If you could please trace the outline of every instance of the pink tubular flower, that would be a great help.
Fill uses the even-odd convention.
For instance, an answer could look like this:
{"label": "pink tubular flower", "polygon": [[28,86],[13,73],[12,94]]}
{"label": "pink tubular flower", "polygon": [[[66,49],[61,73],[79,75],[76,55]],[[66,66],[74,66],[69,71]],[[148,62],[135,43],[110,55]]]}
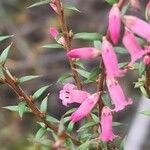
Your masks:
{"label": "pink tubular flower", "polygon": [[95,48],[89,47],[85,47],[83,48],[79,48],[70,50],[67,54],[67,56],[71,57],[72,58],[77,58],[86,59],[90,59],[94,58],[98,56],[100,56],[100,51]]}
{"label": "pink tubular flower", "polygon": [[91,95],[85,100],[84,100],[77,110],[72,114],[70,118],[73,123],[80,121],[80,120],[88,115],[94,107],[97,102],[99,98],[99,94],[97,93]]}
{"label": "pink tubular flower", "polygon": [[103,39],[102,46],[102,57],[106,70],[107,77],[112,78],[116,77],[120,77],[124,75],[125,71],[119,69],[118,64],[118,62],[116,54],[110,42],[108,41],[106,40],[108,39]]}
{"label": "pink tubular flower", "polygon": [[150,56],[146,55],[143,60],[144,64],[146,65],[150,65]]}
{"label": "pink tubular flower", "polygon": [[116,79],[111,80],[113,79],[108,79],[107,77],[106,84],[107,82],[107,87],[111,98],[114,105],[115,106],[114,111],[118,112],[119,111],[125,108],[125,106],[132,104],[132,99],[130,98],[129,97],[126,101],[126,98],[121,87],[118,82],[119,81],[114,80]]}
{"label": "pink tubular flower", "polygon": [[111,38],[114,44],[116,45],[117,44],[119,40],[120,32],[121,22],[120,11],[117,5],[118,4],[114,4],[111,10],[110,9],[109,18],[109,27],[108,28],[110,32]]}
{"label": "pink tubular flower", "polygon": [[64,45],[65,45],[65,41],[63,37],[61,37],[57,40],[58,35],[59,37],[59,32],[58,31],[55,27],[51,27],[49,31],[51,35],[59,44]]}
{"label": "pink tubular flower", "polygon": [[104,106],[102,110],[101,119],[101,129],[102,131],[99,137],[100,140],[107,142],[107,141],[111,141],[116,137],[113,133],[112,128],[112,116],[111,109],[109,107],[105,106]]}
{"label": "pink tubular flower", "polygon": [[124,16],[123,19],[123,21],[126,27],[128,28],[134,33],[145,39],[149,42],[150,42],[150,24],[149,24],[146,22],[136,17],[132,16]]}
{"label": "pink tubular flower", "polygon": [[85,91],[77,90],[75,85],[71,84],[67,83],[69,84],[67,84],[62,88],[64,89],[60,91],[59,96],[59,97],[62,101],[63,105],[68,106],[68,104],[73,103],[82,103],[86,98],[90,96],[90,95],[89,93]]}
{"label": "pink tubular flower", "polygon": [[149,53],[150,51],[150,49],[147,49],[143,50],[140,46],[132,32],[130,32],[126,27],[125,32],[123,39],[123,43],[125,47],[128,51],[131,56],[131,63],[130,61],[129,65],[132,65],[134,62],[142,57],[144,56],[142,55]]}

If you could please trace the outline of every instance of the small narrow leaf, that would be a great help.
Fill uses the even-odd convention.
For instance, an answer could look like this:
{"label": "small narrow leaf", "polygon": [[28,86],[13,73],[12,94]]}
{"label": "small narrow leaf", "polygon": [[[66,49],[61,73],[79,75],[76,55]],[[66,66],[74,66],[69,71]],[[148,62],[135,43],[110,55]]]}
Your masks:
{"label": "small narrow leaf", "polygon": [[140,89],[142,93],[145,97],[149,98],[149,97],[144,87],[142,86],[141,85]]}
{"label": "small narrow leaf", "polygon": [[19,78],[17,81],[18,84],[21,84],[27,81],[38,78],[39,77],[41,76],[35,75],[30,75],[28,76],[24,76]]}
{"label": "small narrow leaf", "polygon": [[68,138],[68,140],[67,138],[65,142],[67,146],[68,147],[72,150],[76,150],[76,149],[71,139]]}
{"label": "small narrow leaf", "polygon": [[40,128],[37,132],[35,136],[35,140],[39,140],[43,137],[47,130],[45,129],[47,128]]}
{"label": "small narrow leaf", "polygon": [[115,127],[116,127],[124,125],[123,123],[117,122],[113,122],[112,126]]}
{"label": "small narrow leaf", "polygon": [[49,122],[55,123],[59,123],[59,120],[49,115],[46,115],[46,120]]}
{"label": "small narrow leaf", "polygon": [[41,112],[46,113],[47,109],[48,101],[48,97],[49,95],[45,97],[41,104],[40,108]]}
{"label": "small narrow leaf", "polygon": [[77,110],[77,108],[71,108],[73,109],[69,109],[63,116],[69,115],[70,114]]}
{"label": "small narrow leaf", "polygon": [[49,86],[50,85],[42,87],[36,91],[33,95],[33,99],[38,99],[45,91]]}
{"label": "small narrow leaf", "polygon": [[66,73],[62,75],[61,75],[58,80],[57,83],[61,83],[59,82],[63,83],[63,81],[71,77],[72,77],[71,73]]}
{"label": "small narrow leaf", "polygon": [[73,63],[83,69],[85,69],[85,68],[82,62],[78,59],[77,61],[76,59],[76,62]]}
{"label": "small narrow leaf", "polygon": [[142,75],[145,70],[145,65],[143,61],[141,61],[139,65],[139,74]]}
{"label": "small narrow leaf", "polygon": [[68,132],[71,132],[73,130],[74,124],[75,123],[71,122],[69,123],[67,128]]}
{"label": "small narrow leaf", "polygon": [[0,36],[0,42],[9,38],[13,36],[14,35],[7,35],[3,36]]}
{"label": "small narrow leaf", "polygon": [[88,140],[87,142],[82,144],[78,147],[77,146],[76,150],[89,150],[89,144],[90,144]]}
{"label": "small narrow leaf", "polygon": [[33,4],[26,8],[30,8],[39,6],[48,4],[52,1],[50,0],[42,0],[44,1],[40,1]]}
{"label": "small narrow leaf", "polygon": [[126,66],[129,62],[123,62],[118,64],[120,69],[121,68],[122,68]]}
{"label": "small narrow leaf", "polygon": [[56,49],[62,49],[64,47],[62,45],[58,44],[49,44],[42,46],[43,48]]}
{"label": "small narrow leaf", "polygon": [[80,12],[80,10],[79,10],[74,6],[69,5],[65,5],[64,8],[66,10],[72,10],[78,12]]}
{"label": "small narrow leaf", "polygon": [[102,99],[105,105],[110,107],[112,105],[111,100],[108,94],[107,93],[103,93],[102,95]]}
{"label": "small narrow leaf", "polygon": [[127,12],[130,6],[130,3],[127,4],[123,7],[121,11],[121,15],[124,16]]}
{"label": "small narrow leaf", "polygon": [[123,54],[128,54],[128,52],[125,48],[121,47],[115,47],[115,51],[118,53]]}
{"label": "small narrow leaf", "polygon": [[93,120],[97,123],[100,121],[98,116],[92,113],[91,115]]}
{"label": "small narrow leaf", "polygon": [[[9,106],[1,107],[8,110],[9,110],[13,112],[18,112],[19,110],[18,105],[16,106]],[[27,107],[25,107],[25,112],[30,112],[30,109]]]}
{"label": "small narrow leaf", "polygon": [[11,43],[1,54],[0,57],[0,62],[3,66],[4,65],[7,59],[9,51],[12,45]]}
{"label": "small narrow leaf", "polygon": [[150,110],[146,110],[141,112],[140,113],[147,116],[150,116]]}
{"label": "small narrow leaf", "polygon": [[85,78],[89,78],[90,73],[82,69],[75,69],[81,76]]}
{"label": "small narrow leaf", "polygon": [[26,109],[26,103],[23,101],[21,101],[18,105],[18,112],[20,117],[22,118],[24,113],[25,113]]}
{"label": "small narrow leaf", "polygon": [[93,41],[95,42],[93,43],[95,48],[100,49],[101,48],[101,44],[102,44],[100,40],[95,40],[97,41]]}
{"label": "small narrow leaf", "polygon": [[102,39],[102,35],[99,33],[95,33],[81,32],[83,33],[78,33],[74,34],[74,37],[72,38],[77,39],[88,40],[95,41],[93,40],[98,40]]}
{"label": "small narrow leaf", "polygon": [[104,0],[111,5],[112,5],[118,2],[118,0]]}

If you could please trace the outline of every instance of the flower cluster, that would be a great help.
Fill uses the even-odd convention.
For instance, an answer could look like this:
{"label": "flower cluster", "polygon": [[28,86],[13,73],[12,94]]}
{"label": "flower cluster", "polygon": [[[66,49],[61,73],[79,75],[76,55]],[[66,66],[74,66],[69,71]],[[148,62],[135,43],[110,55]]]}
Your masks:
{"label": "flower cluster", "polygon": [[[145,64],[150,64],[150,58],[148,55],[150,52],[150,47],[146,47],[142,48],[138,42],[136,37],[137,35],[141,37],[150,43],[150,24],[134,16],[121,16],[120,10],[117,4],[114,4],[111,9],[109,15],[109,23],[108,28],[109,36],[103,37],[101,46],[100,50],[93,47],[78,48],[70,50],[67,54],[68,57],[73,58],[77,58],[89,60],[98,57],[103,61],[105,67],[106,79],[106,83],[109,95],[110,95],[114,108],[109,108],[108,106],[104,106],[101,113],[101,133],[99,137],[102,141],[112,141],[116,137],[113,133],[112,128],[112,112],[117,112],[123,110],[127,105],[131,105],[133,102],[131,98],[127,98],[124,93],[122,88],[117,79],[119,77],[124,76],[128,69],[121,69],[119,68],[117,56],[113,46],[118,44],[120,40],[120,35],[121,23],[125,24],[124,25],[124,34],[122,40],[123,44],[130,56],[130,61],[128,66],[132,66],[138,59],[144,58],[143,60]],[[80,120],[88,115],[94,107],[98,101],[100,95],[98,92],[93,94],[80,90],[77,90],[75,86],[71,84],[66,84],[60,92],[60,98],[65,106],[71,103],[80,103],[79,108],[71,115],[70,120],[74,123]],[[146,13],[149,13],[148,9]],[[148,6],[149,9],[149,3]],[[63,42],[58,42],[61,43]]]}

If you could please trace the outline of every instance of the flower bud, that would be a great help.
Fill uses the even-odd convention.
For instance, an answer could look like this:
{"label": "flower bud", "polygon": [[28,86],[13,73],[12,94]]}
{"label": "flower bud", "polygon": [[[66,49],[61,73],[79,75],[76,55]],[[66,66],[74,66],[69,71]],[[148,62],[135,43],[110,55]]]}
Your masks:
{"label": "flower bud", "polygon": [[149,24],[146,22],[136,17],[132,16],[129,16],[127,15],[123,17],[123,21],[126,27],[130,29],[132,32],[145,39],[149,42],[150,42],[150,24]]}
{"label": "flower bud", "polygon": [[117,5],[118,4],[114,4],[111,10],[110,9],[109,18],[109,27],[108,27],[111,37],[112,40],[115,45],[118,43],[120,35],[121,22],[120,11]]}
{"label": "flower bud", "polygon": [[111,141],[116,137],[113,133],[112,128],[112,113],[110,108],[106,106],[104,106],[102,110],[101,119],[101,133],[99,137],[100,140],[107,142],[107,141]]}
{"label": "flower bud", "polygon": [[150,56],[146,55],[143,60],[144,64],[146,65],[150,65]]}
{"label": "flower bud", "polygon": [[71,57],[72,58],[88,59],[92,59],[96,57],[100,56],[100,51],[95,48],[89,47],[85,47],[83,48],[79,48],[70,50],[67,54],[67,56]]}
{"label": "flower bud", "polygon": [[99,98],[99,94],[97,93],[90,95],[87,99],[83,101],[83,102],[76,111],[72,114],[70,118],[73,123],[80,121],[80,120],[88,115],[94,107],[97,102]]}

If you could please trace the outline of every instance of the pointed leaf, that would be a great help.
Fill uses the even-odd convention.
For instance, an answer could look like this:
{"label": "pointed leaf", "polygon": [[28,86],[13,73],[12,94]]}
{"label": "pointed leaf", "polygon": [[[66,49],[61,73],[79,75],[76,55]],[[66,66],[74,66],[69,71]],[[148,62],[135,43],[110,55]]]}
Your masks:
{"label": "pointed leaf", "polygon": [[64,73],[64,74],[60,76],[57,82],[57,83],[61,83],[59,82],[63,83],[63,81],[73,76],[69,73]]}
{"label": "pointed leaf", "polygon": [[118,2],[118,0],[104,0],[111,5],[112,5]]}
{"label": "pointed leaf", "polygon": [[25,114],[26,108],[26,103],[23,101],[21,101],[18,105],[18,109],[19,115],[22,119],[24,112]]}
{"label": "pointed leaf", "polygon": [[115,47],[116,54],[117,53],[124,54],[128,54],[128,52],[125,48],[121,47]]}
{"label": "pointed leaf", "polygon": [[46,120],[49,122],[55,123],[59,123],[59,120],[49,115],[46,115]]}
{"label": "pointed leaf", "polygon": [[62,49],[64,47],[62,45],[58,44],[49,44],[42,46],[43,48],[56,49]]}
{"label": "pointed leaf", "polygon": [[100,49],[101,48],[101,44],[102,44],[100,40],[95,40],[97,41],[93,41],[95,42],[93,43],[95,48]]}
{"label": "pointed leaf", "polygon": [[108,94],[106,93],[104,93],[100,96],[102,96],[102,99],[105,105],[110,107],[112,105],[111,100]]}
{"label": "pointed leaf", "polygon": [[83,33],[78,33],[74,34],[74,37],[72,38],[76,39],[89,40],[93,40],[91,41],[98,40],[102,39],[102,35],[99,33],[95,33],[81,32]]}
{"label": "pointed leaf", "polygon": [[78,147],[77,146],[76,150],[89,150],[89,144],[90,144],[88,140],[87,142],[82,144]]}
{"label": "pointed leaf", "polygon": [[93,120],[97,123],[100,121],[98,116],[92,113],[91,115]]}
{"label": "pointed leaf", "polygon": [[35,140],[39,140],[43,137],[47,130],[45,129],[47,128],[40,128],[37,132],[35,136]]}
{"label": "pointed leaf", "polygon": [[90,73],[82,69],[75,69],[81,76],[85,78],[89,78]]}
{"label": "pointed leaf", "polygon": [[77,110],[77,108],[71,108],[73,109],[69,109],[63,116],[69,115],[70,114]]}
{"label": "pointed leaf", "polygon": [[20,84],[33,79],[39,78],[41,76],[35,75],[28,75],[30,76],[25,76],[21,77],[17,80],[18,84]]}
{"label": "pointed leaf", "polygon": [[40,1],[33,4],[26,8],[30,8],[39,6],[48,4],[52,1],[50,0],[42,0],[44,1]]}
{"label": "pointed leaf", "polygon": [[14,35],[6,35],[4,36],[0,36],[0,42],[13,36]]}
{"label": "pointed leaf", "polygon": [[73,63],[83,69],[85,69],[85,68],[82,62],[78,59]]}
{"label": "pointed leaf", "polygon": [[[16,106],[9,106],[1,107],[8,110],[9,110],[13,112],[18,112],[19,110],[18,105]],[[29,108],[27,107],[25,107],[25,112],[30,112]]]}
{"label": "pointed leaf", "polygon": [[49,86],[50,85],[42,87],[36,91],[33,95],[33,99],[38,99],[45,91]]}
{"label": "pointed leaf", "polygon": [[41,112],[46,113],[47,109],[48,101],[48,97],[49,95],[45,97],[41,104],[40,108]]}
{"label": "pointed leaf", "polygon": [[141,61],[139,65],[139,74],[142,75],[144,73],[146,65],[145,67],[145,65],[143,61]]}
{"label": "pointed leaf", "polygon": [[71,132],[73,130],[74,124],[75,123],[71,122],[69,123],[67,128],[68,132]]}
{"label": "pointed leaf", "polygon": [[64,8],[66,10],[71,10],[79,12],[81,11],[79,10],[74,6],[69,5],[65,5]]}
{"label": "pointed leaf", "polygon": [[146,110],[141,112],[140,113],[147,116],[150,116],[150,110]]}
{"label": "pointed leaf", "polygon": [[0,62],[3,66],[4,65],[7,59],[9,51],[12,45],[11,43],[1,54],[0,57]]}

